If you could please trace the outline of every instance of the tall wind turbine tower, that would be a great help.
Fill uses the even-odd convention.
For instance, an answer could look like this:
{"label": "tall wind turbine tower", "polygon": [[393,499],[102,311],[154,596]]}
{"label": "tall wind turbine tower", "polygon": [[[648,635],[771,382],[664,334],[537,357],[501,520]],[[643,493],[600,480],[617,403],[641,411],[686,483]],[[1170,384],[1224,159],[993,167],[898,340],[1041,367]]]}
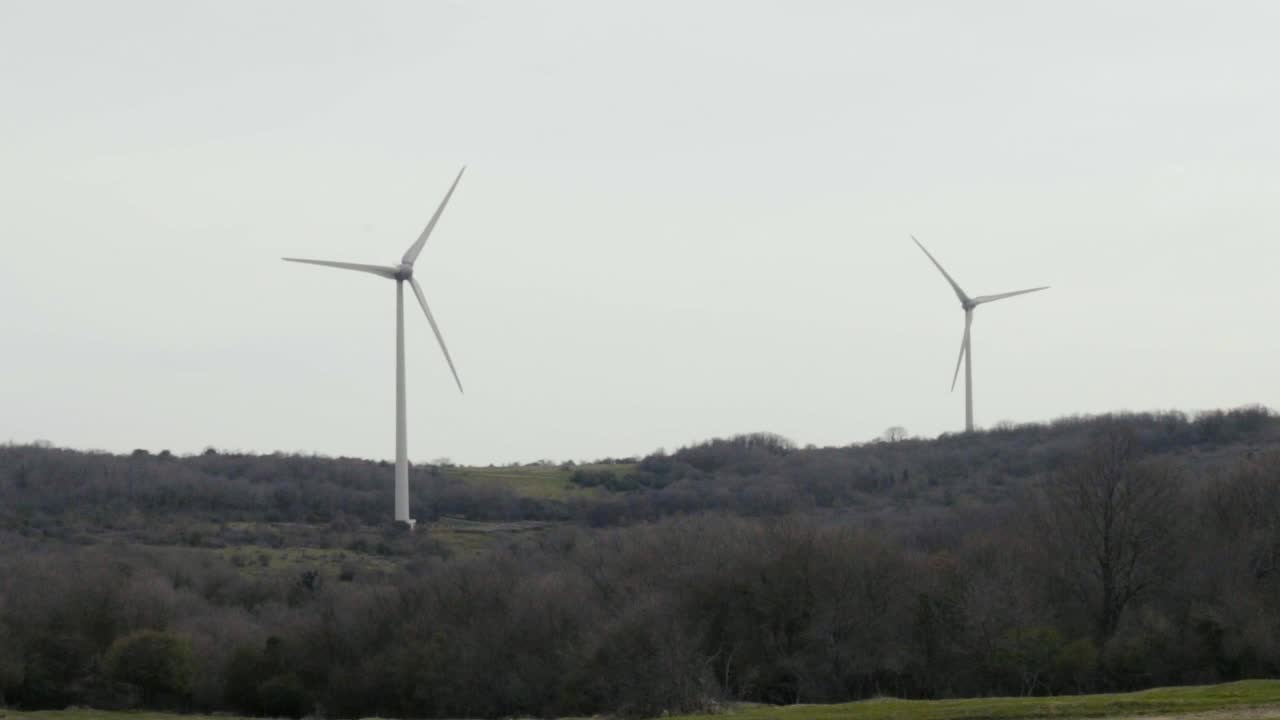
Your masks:
{"label": "tall wind turbine tower", "polygon": [[965,406],[966,432],[974,431],[973,409],[972,355],[970,331],[974,310],[978,305],[1046,289],[1047,286],[972,298],[967,295],[941,265],[912,234],[911,238],[943,275],[954,291],[965,314],[965,328],[951,388],[954,391],[960,368],[961,361],[964,361],[966,380],[965,392],[966,398]]}
{"label": "tall wind turbine tower", "polygon": [[413,276],[414,264],[446,206],[465,170],[465,165],[460,171],[437,209],[416,241],[410,246],[397,266],[371,265],[297,258],[282,258],[290,262],[305,263],[368,273],[395,281],[396,289],[396,459],[394,479],[394,519],[406,523],[412,528],[416,520],[410,519],[408,474],[406,415],[405,351],[404,342],[404,284],[408,282],[422,308],[439,344],[460,392],[462,386],[446,345],[419,284]]}

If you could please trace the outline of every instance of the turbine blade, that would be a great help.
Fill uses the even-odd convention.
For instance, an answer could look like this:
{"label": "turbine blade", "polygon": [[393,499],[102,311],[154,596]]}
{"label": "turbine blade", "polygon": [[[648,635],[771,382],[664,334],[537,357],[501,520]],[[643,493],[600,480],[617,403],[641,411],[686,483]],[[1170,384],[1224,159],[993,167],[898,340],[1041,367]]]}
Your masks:
{"label": "turbine blade", "polygon": [[954,280],[941,265],[918,240],[912,234],[911,238],[926,255],[943,275],[951,286],[962,304],[969,303],[969,298]]}
{"label": "turbine blade", "polygon": [[965,329],[953,378],[953,382],[950,391],[954,391],[962,361],[969,350],[970,340],[970,327],[972,316],[966,312],[966,320]]}
{"label": "turbine blade", "polygon": [[463,166],[437,209],[420,236],[406,252],[403,257],[402,262],[412,266],[421,251],[452,195],[466,168]]}
{"label": "turbine blade", "polygon": [[429,308],[422,290],[420,286],[415,279],[410,278],[409,282],[441,347],[445,358],[454,377],[460,392],[463,392],[463,388],[444,340],[436,322]]}
{"label": "turbine blade", "polygon": [[976,305],[1034,292],[1040,291],[1049,288],[1049,285],[1040,287],[1010,292],[992,295],[978,297],[973,299],[973,304]]}
{"label": "turbine blade", "polygon": [[396,273],[396,268],[384,266],[307,259],[284,257],[283,260],[290,262],[310,264],[364,272],[373,274],[394,280]]}

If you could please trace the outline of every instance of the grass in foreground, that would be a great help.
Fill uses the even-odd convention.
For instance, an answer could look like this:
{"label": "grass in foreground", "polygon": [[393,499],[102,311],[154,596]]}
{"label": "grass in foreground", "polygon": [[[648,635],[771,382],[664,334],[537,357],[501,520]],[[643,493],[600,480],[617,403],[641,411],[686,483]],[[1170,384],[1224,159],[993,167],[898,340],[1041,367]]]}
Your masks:
{"label": "grass in foreground", "polygon": [[[1133,693],[1032,698],[986,698],[933,701],[881,699],[834,705],[760,706],[744,707],[715,717],[730,720],[966,720],[1017,718],[1086,718],[1191,713],[1264,706],[1280,706],[1280,680],[1249,680],[1221,685],[1163,688]],[[706,720],[707,716],[684,716],[667,720]]]}
{"label": "grass in foreground", "polygon": [[[1260,707],[1280,708],[1280,680],[1250,680],[1220,685],[1153,689],[1135,693],[1037,698],[987,698],[935,701],[916,701],[881,699],[834,705],[758,706],[745,707],[719,715],[694,715],[666,718],[670,720],[992,720],[1028,718],[1093,718],[1144,715],[1177,715]],[[24,712],[9,710],[4,720],[197,720],[203,716],[145,712],[110,712],[79,708],[63,711]],[[215,720],[241,720],[230,715],[218,715]]]}

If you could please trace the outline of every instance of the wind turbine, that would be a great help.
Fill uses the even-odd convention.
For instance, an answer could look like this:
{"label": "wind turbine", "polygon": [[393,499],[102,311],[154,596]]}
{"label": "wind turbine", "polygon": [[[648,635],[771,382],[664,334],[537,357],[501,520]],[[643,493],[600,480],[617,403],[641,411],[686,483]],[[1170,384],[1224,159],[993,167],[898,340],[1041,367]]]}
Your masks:
{"label": "wind turbine", "polygon": [[396,461],[394,479],[394,517],[396,521],[407,523],[411,529],[416,521],[409,517],[409,504],[406,415],[405,359],[404,336],[404,283],[409,284],[422,308],[439,344],[460,392],[462,385],[438,326],[430,310],[421,287],[413,275],[414,264],[446,206],[465,170],[465,165],[460,171],[432,217],[416,241],[410,246],[397,266],[385,266],[285,257],[285,261],[318,265],[367,273],[395,281],[396,285]]}
{"label": "wind turbine", "polygon": [[970,331],[974,309],[982,304],[1046,289],[1050,286],[1045,286],[1016,291],[970,298],[925,247],[912,235],[912,239],[943,275],[954,291],[965,313],[965,328],[951,388],[954,391],[960,368],[960,363],[964,360],[966,379],[966,432],[974,431],[973,412],[973,394],[971,344]]}

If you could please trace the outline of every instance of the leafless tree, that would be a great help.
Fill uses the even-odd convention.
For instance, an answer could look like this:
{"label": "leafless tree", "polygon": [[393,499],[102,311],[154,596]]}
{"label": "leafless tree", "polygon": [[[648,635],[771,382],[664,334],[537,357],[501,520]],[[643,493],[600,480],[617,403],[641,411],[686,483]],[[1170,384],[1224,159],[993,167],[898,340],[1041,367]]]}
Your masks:
{"label": "leafless tree", "polygon": [[1099,643],[1113,637],[1126,608],[1166,576],[1172,555],[1173,526],[1178,505],[1179,483],[1172,466],[1158,461],[1143,461],[1135,433],[1125,426],[1113,426],[1101,432],[1092,445],[1078,458],[1053,477],[1047,485],[1046,537],[1051,560],[1056,562],[1065,583],[1091,611]]}
{"label": "leafless tree", "polygon": [[886,429],[881,435],[881,439],[886,442],[898,442],[907,439],[909,436],[905,427],[895,425]]}

